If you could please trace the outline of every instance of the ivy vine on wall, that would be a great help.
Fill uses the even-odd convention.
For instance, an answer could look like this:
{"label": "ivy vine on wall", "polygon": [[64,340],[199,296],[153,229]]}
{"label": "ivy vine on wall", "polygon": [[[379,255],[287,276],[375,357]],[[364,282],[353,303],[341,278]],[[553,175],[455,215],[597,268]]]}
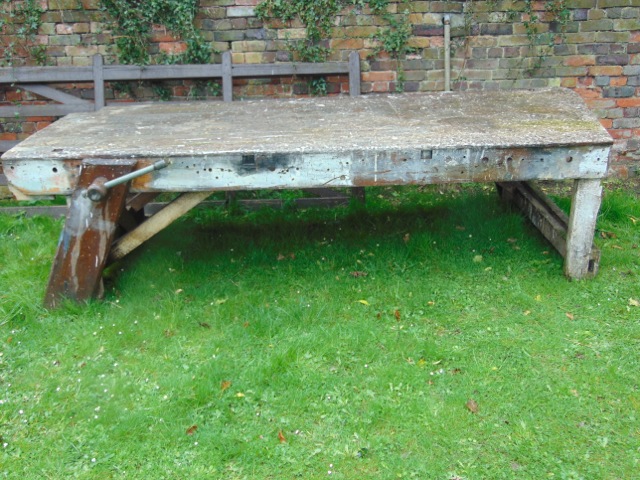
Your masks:
{"label": "ivy vine on wall", "polygon": [[11,0],[0,0],[0,32],[2,32],[2,55],[0,62],[3,66],[12,66],[16,57],[30,58],[40,65],[44,65],[46,61],[46,46],[37,44],[35,40],[41,24],[41,17],[44,12],[38,0],[25,0],[18,2]]}
{"label": "ivy vine on wall", "polygon": [[[390,0],[265,0],[256,7],[256,15],[265,22],[275,18],[285,23],[298,18],[304,25],[306,30],[306,39],[292,43],[290,47],[300,61],[324,61],[331,50],[323,42],[331,38],[336,16],[350,7],[355,11],[368,6],[373,13],[382,17],[389,22],[389,28],[380,32],[380,41],[386,47],[393,46],[399,53],[405,43],[401,41],[401,46],[393,41],[404,37],[408,38],[406,25],[387,12]],[[395,34],[401,29],[400,35]]]}
{"label": "ivy vine on wall", "polygon": [[[412,29],[408,19],[409,10],[405,10],[398,14],[393,14],[388,11],[390,0],[265,0],[257,6],[256,11],[257,17],[264,21],[277,19],[285,23],[298,18],[306,28],[306,39],[290,43],[290,48],[295,58],[301,61],[316,62],[326,61],[331,49],[327,45],[327,40],[331,38],[336,17],[341,13],[351,8],[354,14],[365,7],[369,7],[373,13],[381,18],[386,22],[387,26],[379,29],[372,39],[377,41],[378,46],[375,50],[375,54],[385,51],[397,60],[403,58],[405,54],[413,50],[407,45],[412,33]],[[395,90],[402,91],[404,83],[404,77],[401,63],[398,61],[398,79]],[[409,3],[409,0],[402,0],[398,3],[403,5]]]}
{"label": "ivy vine on wall", "polygon": [[164,55],[161,59],[166,63],[209,63],[211,55],[211,50],[208,44],[204,42],[200,33],[194,26],[194,22],[198,9],[198,0],[101,0],[101,6],[110,19],[118,57],[121,63],[145,65],[150,62],[149,46],[152,33],[152,24],[158,24],[164,26],[179,38],[186,42],[187,48],[183,54],[177,55]]}
{"label": "ivy vine on wall", "polygon": [[[465,30],[462,42],[467,44],[474,33],[474,28],[483,22],[479,19],[482,13],[495,13],[501,15],[495,19],[505,23],[518,23],[523,26],[528,42],[528,52],[522,55],[521,69],[527,76],[532,76],[543,66],[545,59],[552,55],[554,46],[564,40],[567,26],[570,18],[570,11],[566,0],[547,0],[543,2],[536,0],[515,0],[508,2],[497,0],[486,0],[482,2],[471,0],[464,0]],[[525,59],[531,59],[527,63]]]}

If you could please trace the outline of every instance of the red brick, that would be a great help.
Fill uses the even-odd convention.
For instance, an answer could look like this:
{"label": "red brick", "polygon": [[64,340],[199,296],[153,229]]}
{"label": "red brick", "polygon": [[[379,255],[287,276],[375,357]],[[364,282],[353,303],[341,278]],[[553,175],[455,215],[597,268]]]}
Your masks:
{"label": "red brick", "polygon": [[50,122],[52,121],[52,117],[42,116],[29,116],[31,117],[26,117],[25,120],[29,122]]}
{"label": "red brick", "polygon": [[173,42],[177,40],[176,37],[175,37],[166,31],[162,31],[158,30],[160,31],[154,31],[151,36],[150,40],[152,41],[150,42]]}
{"label": "red brick", "polygon": [[5,93],[6,98],[6,102],[18,102],[23,100],[23,95],[19,92],[13,91],[9,91]]}
{"label": "red brick", "polygon": [[356,50],[360,49],[364,47],[364,40],[360,38],[349,38],[345,39],[335,39],[331,41],[331,47],[337,50]]}
{"label": "red brick", "polygon": [[621,98],[616,100],[616,103],[618,107],[626,108],[627,107],[640,107],[640,98]]}
{"label": "red brick", "polygon": [[171,54],[175,54],[182,53],[186,51],[187,47],[186,43],[182,42],[160,42],[159,45],[159,51]]}
{"label": "red brick", "polygon": [[587,99],[585,102],[589,108],[596,109],[605,109],[612,108],[616,107],[616,102],[612,99],[604,99],[596,98],[594,99]]}
{"label": "red brick", "polygon": [[365,81],[370,82],[395,81],[395,72],[389,71],[383,71],[379,72],[362,72],[362,80]]}
{"label": "red brick", "polygon": [[588,68],[588,74],[591,76],[618,76],[622,75],[623,71],[623,66],[593,66]]}
{"label": "red brick", "polygon": [[385,92],[389,92],[389,82],[374,82],[373,85],[373,91],[379,93]]}
{"label": "red brick", "polygon": [[17,140],[17,135],[14,133],[0,133],[0,140],[7,141],[13,141]]}
{"label": "red brick", "polygon": [[580,87],[591,87],[593,84],[593,77],[581,77],[577,79],[577,85]]}
{"label": "red brick", "polygon": [[73,25],[69,24],[57,24],[55,28],[57,36],[58,35],[66,35],[74,33],[73,29]]}
{"label": "red brick", "polygon": [[617,130],[613,129],[608,129],[609,134],[615,139],[622,139],[631,138],[632,136],[632,130],[630,129]]}
{"label": "red brick", "polygon": [[625,86],[627,83],[627,77],[614,77],[610,79],[610,86]]}
{"label": "red brick", "polygon": [[22,133],[32,133],[36,131],[36,124],[32,122],[24,122],[20,125],[22,125]]}
{"label": "red brick", "polygon": [[586,88],[576,88],[575,90],[582,98],[586,100],[587,99],[599,98],[601,97],[601,93],[600,91],[596,89]]}
{"label": "red brick", "polygon": [[564,61],[565,66],[591,66],[595,65],[595,56],[589,56],[573,56],[567,57]]}
{"label": "red brick", "polygon": [[600,122],[604,128],[609,129],[611,129],[613,125],[613,120],[611,119],[600,119]]}

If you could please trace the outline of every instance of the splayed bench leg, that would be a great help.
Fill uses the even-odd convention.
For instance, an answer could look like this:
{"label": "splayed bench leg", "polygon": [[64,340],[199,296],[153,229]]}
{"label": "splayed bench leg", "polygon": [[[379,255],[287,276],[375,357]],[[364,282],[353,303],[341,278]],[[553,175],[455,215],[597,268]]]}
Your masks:
{"label": "splayed bench leg", "polygon": [[80,302],[102,295],[102,274],[125,203],[129,188],[127,183],[112,188],[102,201],[93,201],[86,196],[86,190],[95,179],[102,177],[109,180],[131,172],[136,164],[136,160],[108,160],[92,159],[83,162],[77,188],[73,194],[63,230],[61,234],[44,299],[44,305],[49,308],[55,308],[65,299]]}

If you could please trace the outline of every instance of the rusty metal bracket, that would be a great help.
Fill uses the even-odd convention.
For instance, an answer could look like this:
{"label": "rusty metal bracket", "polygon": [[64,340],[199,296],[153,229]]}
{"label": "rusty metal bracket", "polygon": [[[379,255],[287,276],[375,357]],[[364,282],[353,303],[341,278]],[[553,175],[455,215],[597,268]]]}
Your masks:
{"label": "rusty metal bracket", "polygon": [[72,197],[64,228],[61,234],[45,295],[44,303],[47,308],[55,308],[65,299],[80,302],[102,295],[102,275],[115,233],[117,225],[125,204],[128,187],[127,183],[114,187],[110,194],[102,201],[91,201],[86,195],[86,188],[97,178],[103,177],[107,179],[119,177],[132,171],[136,164],[136,160],[96,160],[83,161],[77,188]]}

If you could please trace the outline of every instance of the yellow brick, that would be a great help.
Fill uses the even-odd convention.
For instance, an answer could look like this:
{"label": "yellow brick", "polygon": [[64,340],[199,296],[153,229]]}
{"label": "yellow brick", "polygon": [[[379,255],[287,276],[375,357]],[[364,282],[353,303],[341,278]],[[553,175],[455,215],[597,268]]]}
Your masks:
{"label": "yellow brick", "polygon": [[250,64],[256,64],[263,63],[263,54],[255,52],[251,52],[249,53],[245,53],[244,56],[245,59],[245,63]]}
{"label": "yellow brick", "polygon": [[302,39],[306,38],[306,30],[303,28],[297,28],[293,29],[288,29],[278,30],[278,39],[286,39],[288,38],[293,39]]}
{"label": "yellow brick", "polygon": [[430,42],[429,38],[423,37],[413,37],[408,40],[407,45],[408,47],[413,48],[421,49],[422,48],[427,48],[430,46]]}

